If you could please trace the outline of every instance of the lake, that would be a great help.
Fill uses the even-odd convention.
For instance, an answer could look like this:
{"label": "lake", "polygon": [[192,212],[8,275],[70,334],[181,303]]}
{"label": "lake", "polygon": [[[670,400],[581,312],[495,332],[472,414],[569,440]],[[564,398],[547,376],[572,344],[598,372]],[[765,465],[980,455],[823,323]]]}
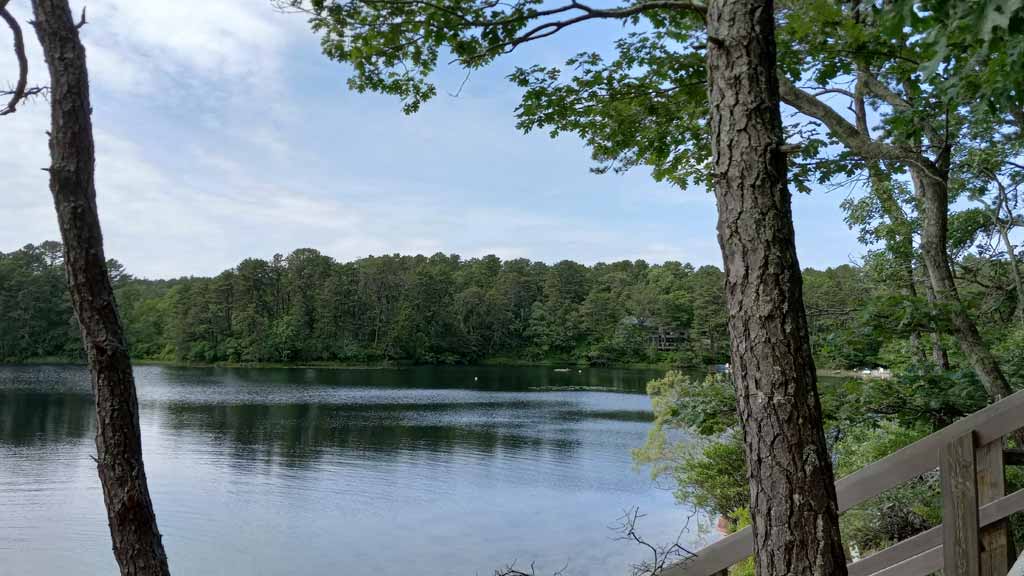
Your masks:
{"label": "lake", "polygon": [[[630,450],[643,444],[652,417],[644,386],[658,371],[589,369],[561,373],[548,368],[504,367],[424,367],[390,370],[184,368],[144,365],[136,368],[145,460],[154,503],[173,573],[181,575],[487,575],[511,562],[524,569],[535,561],[538,576],[567,566],[566,575],[623,576],[631,563],[646,557],[639,545],[617,540],[612,527],[625,510],[636,506],[645,514],[639,531],[652,542],[670,542],[689,524],[680,542],[698,546],[692,510],[675,503],[671,491],[653,484],[647,472],[633,469]],[[0,575],[116,574],[100,487],[90,455],[95,454],[93,406],[86,368],[74,366],[0,367]]]}

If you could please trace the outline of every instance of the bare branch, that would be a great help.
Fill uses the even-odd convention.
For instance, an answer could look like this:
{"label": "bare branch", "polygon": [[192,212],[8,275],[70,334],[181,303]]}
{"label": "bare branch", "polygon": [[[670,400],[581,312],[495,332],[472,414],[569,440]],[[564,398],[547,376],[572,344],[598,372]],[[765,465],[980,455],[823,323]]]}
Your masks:
{"label": "bare branch", "polygon": [[[495,570],[494,575],[497,576],[536,576],[535,567],[534,563],[531,563],[529,572],[525,572],[517,569],[515,567],[516,562],[514,561],[503,569]],[[562,568],[554,572],[551,576],[562,576],[565,572],[567,565]]]}
{"label": "bare branch", "polygon": [[0,17],[5,21],[12,32],[14,38],[13,45],[19,68],[18,80],[14,88],[10,93],[11,97],[7,104],[0,108],[0,116],[7,115],[15,112],[18,105],[26,96],[28,73],[28,60],[26,55],[23,35],[20,25],[17,20],[7,9],[8,0],[0,0]]}
{"label": "bare branch", "polygon": [[635,542],[650,551],[650,560],[640,562],[632,566],[632,576],[660,576],[670,567],[679,563],[695,557],[697,555],[680,544],[683,531],[681,531],[674,542],[664,545],[656,545],[649,542],[639,535],[637,526],[638,521],[645,516],[639,512],[639,508],[636,507],[626,510],[612,529],[621,534],[615,539]]}

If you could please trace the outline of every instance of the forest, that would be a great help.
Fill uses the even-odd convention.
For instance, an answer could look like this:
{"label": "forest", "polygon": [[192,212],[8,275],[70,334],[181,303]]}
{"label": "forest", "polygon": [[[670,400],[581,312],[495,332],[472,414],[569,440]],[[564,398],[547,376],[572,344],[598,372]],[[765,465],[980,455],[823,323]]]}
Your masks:
{"label": "forest", "polygon": [[[458,255],[376,256],[341,263],[308,247],[268,260],[248,259],[212,278],[191,277],[168,280],[134,279],[117,260],[107,263],[134,358],[185,363],[386,363],[567,362],[600,366],[642,364],[691,369],[728,362],[729,348],[723,274],[717,267],[623,261],[586,266],[567,260],[552,265],[524,259],[502,260],[494,256],[462,260]],[[862,264],[803,271],[805,300],[816,364],[821,368],[850,369],[881,367],[903,369],[914,363],[912,348],[922,337],[945,371],[963,370],[963,378],[972,377],[949,337],[949,321],[923,298],[910,298],[892,283],[892,271],[879,254]],[[49,241],[0,255],[0,324],[14,328],[0,335],[0,357],[9,362],[41,359],[80,360],[82,345],[66,287],[61,244]],[[1012,379],[1020,386],[1024,365],[1015,352],[1024,343],[1006,258],[973,255],[963,258],[958,269],[963,280],[963,297]]]}

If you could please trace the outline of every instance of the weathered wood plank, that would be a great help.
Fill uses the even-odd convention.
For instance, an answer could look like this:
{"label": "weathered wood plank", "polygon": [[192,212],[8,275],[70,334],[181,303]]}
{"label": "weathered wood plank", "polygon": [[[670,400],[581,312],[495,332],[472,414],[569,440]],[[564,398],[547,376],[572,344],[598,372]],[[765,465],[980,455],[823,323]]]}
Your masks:
{"label": "weathered wood plank", "polygon": [[895,544],[887,548],[848,565],[848,576],[869,576],[934,548],[941,547],[943,535],[942,526],[939,525]]}
{"label": "weathered wood plank", "polygon": [[[942,526],[939,525],[848,565],[849,576],[869,576],[887,567],[903,561],[937,546],[941,546],[943,538]],[[979,507],[979,524],[983,527],[987,527],[1003,520],[1012,514],[1024,511],[1024,489],[1023,489]]]}
{"label": "weathered wood plank", "polygon": [[836,485],[840,512],[844,511],[891,488],[937,467],[939,451],[948,443],[974,430],[978,444],[986,444],[1011,433],[1023,425],[1021,415],[1024,411],[1024,391],[1020,391],[961,419],[947,427],[920,440],[839,480]]}
{"label": "weathered wood plank", "polygon": [[1024,489],[1022,489],[984,505],[979,508],[979,522],[982,527],[988,526],[998,521],[1006,518],[1015,513],[1024,511]]}
{"label": "weathered wood plank", "polygon": [[980,546],[977,479],[975,461],[975,436],[972,431],[948,443],[942,450],[940,467],[943,501],[943,567],[945,576],[980,576]]}
{"label": "weathered wood plank", "polygon": [[[868,576],[938,546],[942,545],[943,536],[941,524],[939,525],[848,565],[849,576]],[[1024,489],[1023,489],[979,507],[979,524],[983,527],[987,527],[1003,520],[1012,514],[1024,511]]]}
{"label": "weathered wood plank", "polygon": [[684,562],[668,568],[665,572],[665,576],[710,576],[739,562],[752,555],[753,551],[753,536],[751,528],[747,527],[715,542],[699,550],[696,556]]}
{"label": "weathered wood plank", "polygon": [[940,545],[927,550],[901,562],[895,564],[875,573],[873,576],[926,576],[943,568],[943,547]]}
{"label": "weathered wood plank", "polygon": [[[1003,440],[999,439],[988,443],[978,448],[976,455],[977,486],[978,502],[981,505],[987,504],[1004,496],[1006,488],[1003,448]],[[1012,542],[1010,538],[1009,523],[1004,519],[982,529],[980,533],[981,552],[980,561],[980,576],[1006,576],[1012,563]]]}
{"label": "weathered wood plank", "polygon": [[[974,430],[978,442],[987,443],[1007,435],[1022,426],[1020,414],[1024,413],[1024,391],[1020,391],[961,419],[953,424],[914,443],[843,478],[836,483],[839,511],[843,512],[889,489],[938,467],[939,451],[949,442]],[[753,537],[749,526],[700,550],[696,558],[666,571],[666,576],[709,576],[741,561],[753,553]]]}

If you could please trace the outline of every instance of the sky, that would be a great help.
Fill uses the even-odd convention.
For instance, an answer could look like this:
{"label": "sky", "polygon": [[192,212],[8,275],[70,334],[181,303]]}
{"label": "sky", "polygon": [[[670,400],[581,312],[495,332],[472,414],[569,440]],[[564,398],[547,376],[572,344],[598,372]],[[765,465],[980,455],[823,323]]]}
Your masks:
{"label": "sky", "polygon": [[[578,28],[525,48],[472,75],[456,97],[464,72],[443,65],[436,78],[440,94],[415,115],[405,116],[396,97],[350,92],[344,84],[350,69],[324,57],[303,16],[275,12],[268,0],[71,0],[74,11],[87,4],[88,23],[82,30],[90,72],[97,155],[97,196],[108,256],[119,260],[136,276],[155,278],[216,274],[247,257],[269,258],[304,246],[343,261],[374,254],[458,253],[467,258],[489,254],[555,262],[566,258],[584,263],[636,259],[722,265],[714,227],[714,198],[701,188],[682,190],[653,180],[644,167],[623,175],[589,173],[593,163],[584,144],[572,135],[523,134],[515,128],[514,110],[522,93],[505,78],[518,65],[557,64],[582,49],[605,49],[622,31],[613,24]],[[48,104],[38,99],[0,120],[0,252],[59,237],[46,176]],[[863,253],[838,206],[849,191],[823,191],[793,197],[800,265],[820,268],[853,262]],[[30,84],[46,83],[46,69],[29,27]],[[12,83],[17,74],[12,50],[0,50],[0,84]],[[9,8],[23,23],[29,19],[29,0],[14,0]],[[10,45],[9,31],[0,28],[0,47]]]}

